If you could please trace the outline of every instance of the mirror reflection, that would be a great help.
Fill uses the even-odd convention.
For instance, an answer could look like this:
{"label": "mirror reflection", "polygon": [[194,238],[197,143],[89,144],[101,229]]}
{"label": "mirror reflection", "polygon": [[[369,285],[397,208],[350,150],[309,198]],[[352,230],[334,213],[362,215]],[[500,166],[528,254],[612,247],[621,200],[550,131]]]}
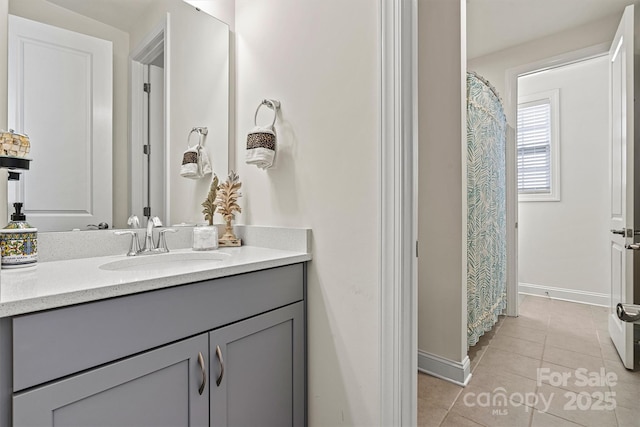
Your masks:
{"label": "mirror reflection", "polygon": [[228,173],[229,33],[226,24],[180,0],[9,0],[9,127],[31,138],[30,169],[21,173],[19,181],[10,181],[8,206],[17,201],[23,202],[28,222],[42,231],[85,230],[105,222],[111,228],[125,228],[130,215],[137,215],[144,225],[144,216],[159,216],[165,225],[203,222],[200,204],[208,192],[211,176],[196,180],[180,177],[180,167],[190,132],[196,126],[209,130],[202,142],[216,174],[223,177]]}

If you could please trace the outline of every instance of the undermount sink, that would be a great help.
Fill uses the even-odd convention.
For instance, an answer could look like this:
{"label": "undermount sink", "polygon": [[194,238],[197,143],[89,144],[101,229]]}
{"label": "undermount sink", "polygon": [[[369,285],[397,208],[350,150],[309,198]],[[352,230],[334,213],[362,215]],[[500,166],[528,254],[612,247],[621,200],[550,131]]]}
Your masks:
{"label": "undermount sink", "polygon": [[172,252],[164,254],[142,255],[106,263],[99,266],[100,269],[110,271],[153,271],[174,270],[178,268],[195,268],[207,266],[226,260],[230,255],[225,253],[217,252],[189,252],[175,253]]}

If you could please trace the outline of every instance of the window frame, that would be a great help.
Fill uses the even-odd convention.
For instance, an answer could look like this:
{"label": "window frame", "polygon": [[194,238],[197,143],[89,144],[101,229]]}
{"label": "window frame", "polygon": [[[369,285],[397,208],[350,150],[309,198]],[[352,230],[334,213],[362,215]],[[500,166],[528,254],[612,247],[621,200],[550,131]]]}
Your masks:
{"label": "window frame", "polygon": [[[542,193],[520,193],[517,182],[516,189],[518,193],[518,202],[525,202],[556,201],[561,201],[560,192],[560,119],[559,88],[546,91],[538,92],[531,94],[518,96],[517,112],[521,105],[548,100],[550,107],[550,191]],[[516,136],[515,140],[516,148],[516,180],[518,173],[518,167],[517,160],[518,156],[517,117],[516,118]]]}

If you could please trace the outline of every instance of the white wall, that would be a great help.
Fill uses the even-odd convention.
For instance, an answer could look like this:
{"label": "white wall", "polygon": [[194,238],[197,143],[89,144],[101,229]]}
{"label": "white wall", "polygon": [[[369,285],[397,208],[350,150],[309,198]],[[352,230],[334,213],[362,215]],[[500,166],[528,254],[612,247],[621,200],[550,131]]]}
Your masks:
{"label": "white wall", "polygon": [[[505,85],[507,69],[529,64],[565,53],[592,46],[602,43],[611,43],[619,22],[621,15],[614,15],[599,21],[575,28],[547,37],[542,38],[478,58],[472,58],[468,60],[468,71],[475,71],[491,82],[505,100],[507,94]],[[513,119],[507,114],[509,121],[513,126]]]}
{"label": "white wall", "polygon": [[[369,0],[336,0],[314,1],[284,0],[236,0],[237,90],[237,164],[242,186],[242,222],[253,225],[306,226],[313,228],[313,258],[308,271],[308,360],[309,426],[379,426],[379,362],[379,275],[378,271],[379,235],[378,153],[379,126],[379,11],[376,3]],[[276,126],[278,141],[276,167],[266,171],[244,164],[246,133],[252,128],[255,109],[263,98],[279,99],[282,105]]]}
{"label": "white wall", "polygon": [[225,23],[229,26],[229,102],[228,106],[229,110],[229,147],[228,160],[229,168],[233,169],[236,162],[234,144],[236,137],[235,106],[236,94],[236,72],[235,68],[236,64],[235,29],[235,0],[187,0],[188,3],[200,8]]}
{"label": "white wall", "polygon": [[[128,154],[128,72],[129,38],[128,34],[115,28],[57,6],[43,0],[9,0],[9,13],[29,19],[107,40],[113,42],[113,162],[114,166],[113,177],[113,225],[119,227],[126,227],[126,219],[129,215],[128,201],[129,197]],[[6,212],[2,208],[6,203],[6,198],[0,198],[0,212]],[[36,159],[41,162],[45,159]],[[6,60],[5,54],[2,60]]]}
{"label": "white wall", "polygon": [[605,294],[609,293],[608,214],[609,189],[608,162],[608,124],[609,118],[608,61],[605,56],[519,78],[519,97],[553,89],[560,89],[560,180],[561,202],[522,202],[518,203],[519,221],[519,283],[524,284],[554,287]]}
{"label": "white wall", "polygon": [[466,356],[466,326],[467,318],[466,295],[466,102],[465,1],[432,0],[418,3],[418,119],[419,125],[418,232],[419,236],[418,289],[418,350],[461,363]]}

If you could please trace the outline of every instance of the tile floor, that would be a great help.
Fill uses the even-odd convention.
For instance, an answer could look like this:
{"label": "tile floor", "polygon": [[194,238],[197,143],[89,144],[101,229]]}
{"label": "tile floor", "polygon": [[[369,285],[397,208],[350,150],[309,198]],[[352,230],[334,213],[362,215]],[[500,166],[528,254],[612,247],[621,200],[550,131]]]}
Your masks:
{"label": "tile floor", "polygon": [[607,308],[530,296],[522,297],[519,318],[501,318],[492,330],[484,335],[478,344],[470,349],[472,377],[468,386],[464,388],[420,372],[418,382],[418,426],[463,427],[554,427],[558,426],[615,427],[640,427],[640,372],[627,371],[620,361],[607,332]]}

